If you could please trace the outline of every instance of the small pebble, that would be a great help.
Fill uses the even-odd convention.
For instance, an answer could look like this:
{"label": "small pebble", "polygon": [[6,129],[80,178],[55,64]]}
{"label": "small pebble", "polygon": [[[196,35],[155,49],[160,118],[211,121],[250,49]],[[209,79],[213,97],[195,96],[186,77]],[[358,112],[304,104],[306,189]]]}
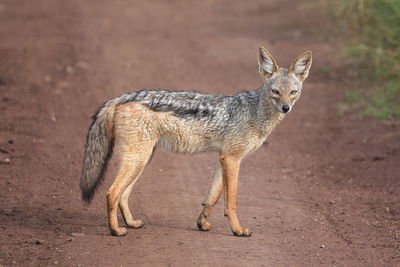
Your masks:
{"label": "small pebble", "polygon": [[73,233],[70,235],[75,236],[84,236],[84,233]]}
{"label": "small pebble", "polygon": [[75,71],[75,69],[71,66],[66,66],[65,71],[69,74],[73,74]]}

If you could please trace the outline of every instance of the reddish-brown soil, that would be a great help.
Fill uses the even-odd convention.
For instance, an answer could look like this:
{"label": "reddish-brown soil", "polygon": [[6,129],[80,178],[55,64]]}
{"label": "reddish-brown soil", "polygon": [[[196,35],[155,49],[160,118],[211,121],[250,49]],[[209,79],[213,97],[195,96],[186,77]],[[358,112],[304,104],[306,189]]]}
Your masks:
{"label": "reddish-brown soil", "polygon": [[[398,122],[378,122],[374,120],[356,120],[338,115],[338,103],[343,102],[343,93],[357,82],[344,78],[348,70],[339,60],[336,33],[315,1],[262,0],[250,1],[108,1],[0,0],[0,266],[186,266],[312,266],[324,264],[332,266],[400,266],[400,126]],[[232,235],[220,202],[212,215],[213,229],[209,232],[197,231],[196,220],[209,187],[217,154],[179,155],[158,151],[135,188],[130,201],[136,217],[145,220],[145,229],[129,230],[127,237],[114,237],[109,234],[105,206],[105,194],[115,174],[116,161],[112,161],[107,177],[90,206],[82,204],[78,186],[86,132],[95,109],[105,100],[123,93],[143,88],[192,89],[207,93],[231,94],[257,88],[261,83],[257,70],[256,56],[258,45],[266,46],[282,66],[288,66],[292,59],[306,49],[313,49],[314,64],[300,101],[263,146],[244,161],[240,174],[239,217],[243,225],[255,231],[251,238],[237,238]]]}

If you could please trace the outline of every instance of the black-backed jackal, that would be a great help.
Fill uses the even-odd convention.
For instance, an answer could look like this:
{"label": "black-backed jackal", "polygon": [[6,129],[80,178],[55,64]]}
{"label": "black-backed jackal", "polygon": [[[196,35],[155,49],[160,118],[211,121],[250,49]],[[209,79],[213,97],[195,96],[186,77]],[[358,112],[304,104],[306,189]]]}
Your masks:
{"label": "black-backed jackal", "polygon": [[198,229],[205,231],[210,230],[209,218],[211,211],[223,192],[225,196],[225,212],[229,219],[232,232],[237,236],[249,236],[253,233],[247,228],[242,228],[236,215],[239,165],[244,157],[261,146],[267,137],[291,109],[300,96],[303,82],[308,75],[312,60],[312,53],[308,50],[294,60],[289,69],[280,68],[265,48],[260,47],[258,56],[259,70],[263,80],[262,87],[254,91],[244,92],[234,95],[209,95],[192,92],[176,92],[161,90],[145,90],[122,95],[105,102],[93,117],[93,122],[89,130],[80,183],[83,199],[89,202],[102,179],[114,146],[118,146],[120,153],[120,164],[118,174],[107,195],[107,200],[109,227],[113,235],[121,236],[127,233],[126,228],[118,226],[117,213],[119,207],[128,228],[141,228],[144,222],[133,218],[128,206],[128,199],[132,189],[153,154],[156,147],[161,147],[169,151],[185,153],[193,153],[211,151],[219,152],[219,158],[213,182],[203,205],[203,209],[197,221]]}

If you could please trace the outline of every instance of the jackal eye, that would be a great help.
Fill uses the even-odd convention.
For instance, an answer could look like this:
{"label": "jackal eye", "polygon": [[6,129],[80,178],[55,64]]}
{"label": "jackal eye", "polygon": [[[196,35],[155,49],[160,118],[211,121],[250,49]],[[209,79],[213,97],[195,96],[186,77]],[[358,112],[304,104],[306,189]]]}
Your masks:
{"label": "jackal eye", "polygon": [[292,90],[290,93],[292,95],[294,95],[298,92],[296,90]]}
{"label": "jackal eye", "polygon": [[278,90],[272,89],[271,90],[273,94],[275,94],[279,95],[280,94]]}

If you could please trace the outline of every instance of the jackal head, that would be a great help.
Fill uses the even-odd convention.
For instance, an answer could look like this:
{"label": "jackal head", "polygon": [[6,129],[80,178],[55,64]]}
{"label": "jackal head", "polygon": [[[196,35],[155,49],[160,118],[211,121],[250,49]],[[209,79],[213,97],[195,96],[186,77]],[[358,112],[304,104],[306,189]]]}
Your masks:
{"label": "jackal head", "polygon": [[266,91],[266,95],[268,99],[280,112],[286,113],[290,111],[295,103],[300,98],[303,81],[307,78],[312,62],[312,54],[310,50],[303,53],[294,60],[290,66],[289,69],[279,68],[276,62],[270,54],[264,47],[260,47],[258,56],[259,68],[260,73],[264,81],[263,87]]}

